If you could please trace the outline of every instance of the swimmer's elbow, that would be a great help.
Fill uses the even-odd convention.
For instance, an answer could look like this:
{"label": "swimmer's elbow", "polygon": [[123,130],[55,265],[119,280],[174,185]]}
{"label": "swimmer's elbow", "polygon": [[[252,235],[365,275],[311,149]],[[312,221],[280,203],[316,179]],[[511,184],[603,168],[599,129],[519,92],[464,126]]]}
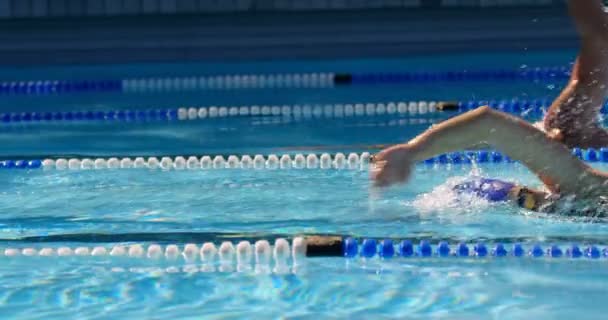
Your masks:
{"label": "swimmer's elbow", "polygon": [[475,118],[479,120],[491,120],[495,119],[500,118],[500,114],[499,111],[493,109],[488,106],[482,106],[473,110],[472,112]]}
{"label": "swimmer's elbow", "polygon": [[472,111],[478,115],[478,116],[483,117],[491,116],[495,115],[497,111],[493,109],[488,106],[481,106],[477,108]]}

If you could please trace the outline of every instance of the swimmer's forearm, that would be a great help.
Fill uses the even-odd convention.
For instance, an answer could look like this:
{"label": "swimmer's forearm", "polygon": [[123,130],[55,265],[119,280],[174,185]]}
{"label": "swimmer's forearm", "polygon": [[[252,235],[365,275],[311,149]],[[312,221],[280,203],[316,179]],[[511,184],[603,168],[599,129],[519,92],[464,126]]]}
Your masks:
{"label": "swimmer's forearm", "polygon": [[487,141],[481,138],[488,136],[489,130],[483,122],[475,121],[480,117],[484,117],[483,113],[486,112],[486,108],[480,108],[456,117],[438,124],[412,140],[407,144],[414,152],[414,157],[415,161],[422,161],[433,157],[437,155],[460,150],[488,145]]}

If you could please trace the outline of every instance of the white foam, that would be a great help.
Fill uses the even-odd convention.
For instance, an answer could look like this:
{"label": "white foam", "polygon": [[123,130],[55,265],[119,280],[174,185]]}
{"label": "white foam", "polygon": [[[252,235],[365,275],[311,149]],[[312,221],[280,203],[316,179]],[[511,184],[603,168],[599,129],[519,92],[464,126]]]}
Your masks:
{"label": "white foam", "polygon": [[444,183],[435,187],[431,192],[419,195],[412,201],[412,205],[418,210],[423,213],[448,213],[452,215],[465,213],[476,212],[491,206],[490,202],[471,193],[459,193],[453,190],[456,185],[470,178],[466,176],[451,177]]}

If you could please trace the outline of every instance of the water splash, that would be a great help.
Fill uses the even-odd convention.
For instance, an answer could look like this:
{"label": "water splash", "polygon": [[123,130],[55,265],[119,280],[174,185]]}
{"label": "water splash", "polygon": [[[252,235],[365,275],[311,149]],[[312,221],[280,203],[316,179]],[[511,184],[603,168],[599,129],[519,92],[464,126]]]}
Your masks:
{"label": "water splash", "polygon": [[411,205],[422,213],[448,213],[452,214],[475,213],[480,212],[489,207],[495,204],[472,193],[459,193],[454,190],[455,186],[466,181],[480,177],[480,170],[474,167],[469,174],[464,176],[458,176],[449,178],[445,183],[437,186],[430,192],[422,194],[416,197]]}

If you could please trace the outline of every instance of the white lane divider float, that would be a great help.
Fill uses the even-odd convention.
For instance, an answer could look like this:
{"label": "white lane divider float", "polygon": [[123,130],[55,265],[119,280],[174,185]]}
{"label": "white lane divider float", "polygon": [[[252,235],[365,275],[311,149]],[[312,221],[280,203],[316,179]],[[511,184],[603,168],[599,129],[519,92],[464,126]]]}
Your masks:
{"label": "white lane divider float", "polygon": [[84,170],[107,169],[123,169],[140,168],[170,170],[195,170],[226,169],[288,169],[292,168],[299,169],[345,169],[356,170],[365,169],[369,163],[370,153],[364,152],[360,154],[356,153],[347,154],[339,153],[332,155],[325,153],[319,155],[315,154],[277,155],[273,154],[266,156],[258,154],[252,157],[248,155],[239,156],[231,155],[226,158],[220,155],[216,156],[188,157],[179,156],[175,157],[147,157],[125,158],[119,159],[115,157],[108,158],[84,159],[73,158],[45,159],[42,164],[44,170]]}
{"label": "white lane divider float", "polygon": [[[192,243],[182,245],[170,244],[163,246],[156,244],[150,244],[146,246],[139,244],[124,245],[120,244],[109,247],[104,246],[86,247],[77,247],[73,248],[65,246],[36,248],[32,247],[16,248],[5,248],[0,255],[6,258],[42,258],[59,257],[63,258],[78,257],[88,257],[96,259],[110,258],[120,258],[169,262],[202,265],[200,271],[206,272],[214,271],[218,264],[220,272],[232,271],[236,265],[237,271],[255,270],[256,273],[289,273],[290,269],[300,265],[306,254],[306,239],[302,237],[295,237],[291,245],[287,240],[282,238],[276,239],[273,246],[266,240],[259,240],[252,244],[248,241],[240,241],[235,247],[232,242],[223,241],[218,248],[214,243],[207,242],[200,245]],[[191,267],[189,271],[199,271],[196,267]]]}
{"label": "white lane divider float", "polygon": [[433,113],[438,110],[436,101],[400,101],[402,102],[335,104],[319,104],[285,105],[219,106],[191,107],[182,107],[177,109],[177,119],[182,121],[243,116],[281,116],[299,118],[332,118],[355,117],[402,114],[418,114],[423,115],[429,113]]}
{"label": "white lane divider float", "polygon": [[122,80],[122,87],[124,92],[156,92],[177,91],[200,90],[220,90],[243,89],[302,88],[330,88],[334,86],[334,73],[290,73],[288,74],[259,74],[225,75],[201,76],[197,77],[149,78],[134,78]]}

